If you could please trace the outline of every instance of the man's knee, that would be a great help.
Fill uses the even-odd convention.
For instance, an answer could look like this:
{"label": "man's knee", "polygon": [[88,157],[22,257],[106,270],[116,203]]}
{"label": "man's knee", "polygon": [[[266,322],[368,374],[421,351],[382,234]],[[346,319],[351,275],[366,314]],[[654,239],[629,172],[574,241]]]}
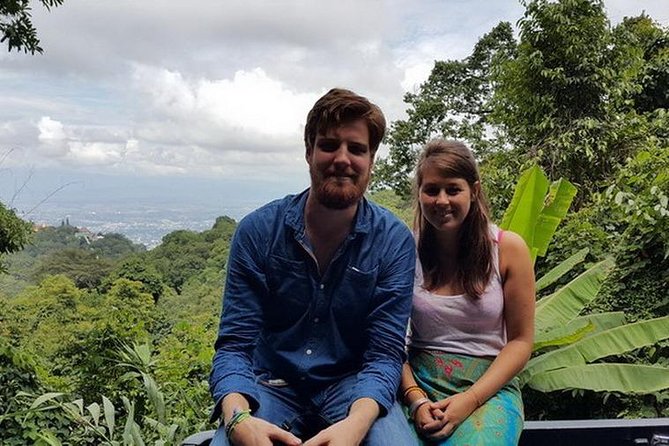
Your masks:
{"label": "man's knee", "polygon": [[406,418],[399,404],[395,403],[386,415],[376,420],[369,432],[364,443],[365,446],[385,446],[389,445],[406,446],[414,446],[419,444],[415,435],[410,427]]}

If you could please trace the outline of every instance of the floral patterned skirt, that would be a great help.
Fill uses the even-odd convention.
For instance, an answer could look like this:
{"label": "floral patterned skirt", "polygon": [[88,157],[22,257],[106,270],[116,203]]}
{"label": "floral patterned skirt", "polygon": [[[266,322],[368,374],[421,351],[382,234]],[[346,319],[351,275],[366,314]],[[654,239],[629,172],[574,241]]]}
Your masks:
{"label": "floral patterned skirt", "polygon": [[[523,428],[523,405],[517,378],[514,378],[466,419],[449,437],[435,442],[427,441],[425,445],[474,446],[517,445]],[[437,401],[466,390],[483,375],[493,361],[489,359],[429,350],[411,350],[409,354],[409,360],[416,382],[427,394],[432,401]]]}

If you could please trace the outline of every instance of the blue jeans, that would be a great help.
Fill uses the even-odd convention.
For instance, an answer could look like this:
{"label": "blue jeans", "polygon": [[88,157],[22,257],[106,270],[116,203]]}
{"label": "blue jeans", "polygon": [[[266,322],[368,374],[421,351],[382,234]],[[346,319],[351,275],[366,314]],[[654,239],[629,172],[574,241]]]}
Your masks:
{"label": "blue jeans", "polygon": [[[291,432],[305,441],[322,430],[346,417],[348,409],[353,402],[350,392],[356,376],[352,375],[327,388],[306,397],[297,394],[290,386],[284,385],[280,386],[270,385],[261,379],[259,387],[260,393],[259,409],[254,415]],[[386,415],[377,419],[368,433],[363,443],[366,446],[411,446],[418,445],[418,441],[410,427],[397,401]],[[230,446],[222,425],[216,432],[210,446]]]}

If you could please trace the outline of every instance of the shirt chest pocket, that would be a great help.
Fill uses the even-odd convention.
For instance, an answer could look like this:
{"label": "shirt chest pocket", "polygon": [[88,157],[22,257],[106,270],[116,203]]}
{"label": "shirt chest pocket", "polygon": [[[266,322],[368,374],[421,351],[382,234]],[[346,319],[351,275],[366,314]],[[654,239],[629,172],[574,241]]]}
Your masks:
{"label": "shirt chest pocket", "polygon": [[366,270],[350,265],[348,265],[344,271],[341,282],[335,286],[333,291],[332,306],[335,317],[341,317],[354,324],[361,324],[372,308],[373,298],[375,291],[378,273],[378,266]]}
{"label": "shirt chest pocket", "polygon": [[266,319],[270,324],[287,327],[295,324],[297,320],[306,313],[312,299],[311,280],[307,271],[307,266],[304,261],[288,259],[272,254],[268,260],[268,267],[267,276],[269,292],[267,298],[263,303],[263,307]]}

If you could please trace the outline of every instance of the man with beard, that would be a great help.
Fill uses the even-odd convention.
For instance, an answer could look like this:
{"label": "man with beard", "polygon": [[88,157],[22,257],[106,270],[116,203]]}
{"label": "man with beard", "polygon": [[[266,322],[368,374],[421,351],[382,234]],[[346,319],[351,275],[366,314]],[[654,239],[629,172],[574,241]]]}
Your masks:
{"label": "man with beard", "polygon": [[363,198],[369,181],[375,153],[385,133],[385,118],[378,107],[349,90],[333,89],[318,100],[308,115],[305,130],[306,158],[312,183],[308,190],[270,203],[248,215],[239,224],[231,245],[222,313],[209,385],[216,404],[211,418],[223,420],[211,445],[299,445],[364,445],[377,446],[416,444],[395,397],[404,358],[404,341],[411,304],[415,258],[413,237],[407,227],[389,212]]}

